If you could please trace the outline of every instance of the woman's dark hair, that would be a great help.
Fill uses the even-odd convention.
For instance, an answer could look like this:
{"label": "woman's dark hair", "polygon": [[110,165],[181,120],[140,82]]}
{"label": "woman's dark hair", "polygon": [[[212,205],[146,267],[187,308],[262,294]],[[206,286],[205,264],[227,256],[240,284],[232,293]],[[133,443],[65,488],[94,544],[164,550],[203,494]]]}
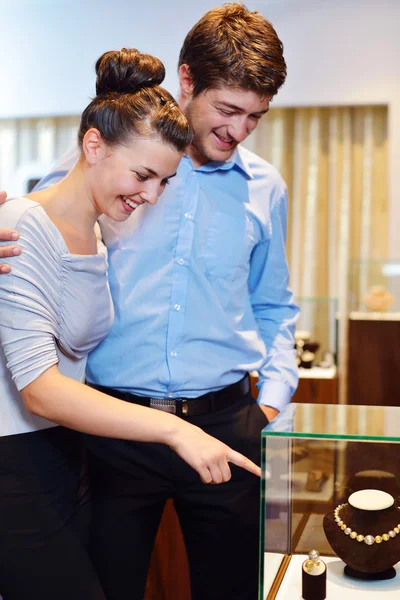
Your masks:
{"label": "woman's dark hair", "polygon": [[124,48],[119,51],[108,51],[96,61],[96,96],[83,112],[78,133],[78,141],[81,148],[84,135],[91,128],[98,129],[103,139],[112,146],[126,143],[132,134],[147,137],[158,137],[179,151],[183,151],[192,141],[192,133],[187,120],[170,94],[159,85],[165,77],[165,69],[163,63],[153,56],[142,54],[137,50]]}
{"label": "woman's dark hair", "polygon": [[205,90],[225,86],[231,86],[253,91],[264,97],[274,96],[285,81],[286,75],[286,65],[283,55],[283,46],[273,26],[259,12],[251,12],[243,5],[236,3],[229,3],[210,10],[197,22],[185,38],[179,57],[179,65],[188,64],[194,88],[193,97]]}

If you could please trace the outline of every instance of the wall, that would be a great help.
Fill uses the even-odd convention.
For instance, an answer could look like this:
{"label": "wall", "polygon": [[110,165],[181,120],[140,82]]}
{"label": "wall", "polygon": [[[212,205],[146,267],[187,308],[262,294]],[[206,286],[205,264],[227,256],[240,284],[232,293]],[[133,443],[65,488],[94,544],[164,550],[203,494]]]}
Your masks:
{"label": "wall", "polygon": [[271,20],[284,43],[288,69],[288,81],[273,103],[277,106],[307,106],[373,104],[387,104],[389,109],[389,257],[400,259],[400,238],[398,231],[400,220],[400,37],[398,27],[400,20],[400,0],[295,0],[255,0],[247,4],[252,8],[258,10]]}
{"label": "wall", "polygon": [[[134,46],[157,55],[165,62],[167,69],[166,87],[174,94],[177,90],[176,65],[179,48],[188,29],[211,6],[219,4],[216,0],[170,0],[151,0],[142,3],[137,0],[84,0],[0,0],[0,20],[2,27],[0,38],[2,95],[0,101],[0,117],[75,114],[80,112],[93,92],[93,64],[102,51],[123,46]],[[379,103],[388,104],[390,147],[389,165],[390,191],[390,225],[389,248],[391,258],[400,257],[400,238],[395,224],[400,223],[400,36],[397,29],[400,19],[400,0],[247,0],[248,8],[257,9],[272,21],[284,42],[289,71],[288,82],[274,102],[277,106],[343,105]]]}
{"label": "wall", "polygon": [[79,114],[86,105],[90,96],[94,93],[94,65],[96,60],[104,51],[124,47],[136,47],[142,51],[152,53],[163,60],[167,68],[166,86],[174,94],[177,90],[176,70],[178,54],[185,35],[192,25],[210,8],[217,3],[212,0],[173,0],[169,2],[162,0],[150,0],[143,2],[130,0],[0,0],[0,21],[1,25],[0,44],[0,76],[2,95],[0,101],[0,118],[9,117]]}

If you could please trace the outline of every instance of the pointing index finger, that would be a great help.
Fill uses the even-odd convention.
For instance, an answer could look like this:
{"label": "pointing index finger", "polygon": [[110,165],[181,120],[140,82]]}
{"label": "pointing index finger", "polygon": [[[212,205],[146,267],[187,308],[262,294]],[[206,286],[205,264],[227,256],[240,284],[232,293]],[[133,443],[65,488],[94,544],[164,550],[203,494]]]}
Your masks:
{"label": "pointing index finger", "polygon": [[231,450],[227,456],[228,461],[252,473],[258,477],[261,477],[261,468],[254,463],[243,455],[238,452]]}

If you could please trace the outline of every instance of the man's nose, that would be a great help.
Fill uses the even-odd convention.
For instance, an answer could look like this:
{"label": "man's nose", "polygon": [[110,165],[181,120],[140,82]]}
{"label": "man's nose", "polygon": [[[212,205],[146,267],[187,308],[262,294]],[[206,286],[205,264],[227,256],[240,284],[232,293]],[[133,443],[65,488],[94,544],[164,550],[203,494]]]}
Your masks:
{"label": "man's nose", "polygon": [[240,118],[237,118],[235,122],[231,124],[229,131],[230,135],[238,142],[242,142],[248,136],[250,132],[248,131],[247,122],[247,118],[240,116]]}

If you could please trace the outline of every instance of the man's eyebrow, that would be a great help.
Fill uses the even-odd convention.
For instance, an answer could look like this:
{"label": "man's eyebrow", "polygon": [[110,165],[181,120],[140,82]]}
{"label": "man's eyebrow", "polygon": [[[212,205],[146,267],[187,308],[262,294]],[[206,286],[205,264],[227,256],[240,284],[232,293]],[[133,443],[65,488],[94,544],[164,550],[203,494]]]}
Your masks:
{"label": "man's eyebrow", "polygon": [[[240,113],[244,113],[246,112],[243,108],[225,101],[217,101],[217,104],[225,107]],[[266,114],[269,110],[269,108],[258,111],[255,111],[255,112],[251,114],[258,114],[262,115]]]}

